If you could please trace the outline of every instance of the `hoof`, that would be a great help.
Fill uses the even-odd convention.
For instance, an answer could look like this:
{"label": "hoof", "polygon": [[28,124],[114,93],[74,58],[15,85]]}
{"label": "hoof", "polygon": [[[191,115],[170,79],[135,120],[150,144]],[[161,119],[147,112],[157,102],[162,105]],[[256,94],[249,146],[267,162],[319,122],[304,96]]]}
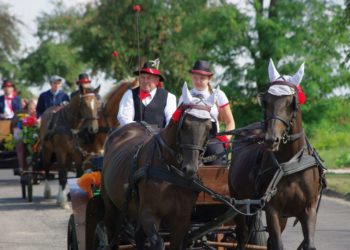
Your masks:
{"label": "hoof", "polygon": [[61,186],[59,186],[59,191],[57,197],[57,205],[61,206],[61,207],[65,206],[66,203],[67,205],[67,199],[64,189],[63,191]]}

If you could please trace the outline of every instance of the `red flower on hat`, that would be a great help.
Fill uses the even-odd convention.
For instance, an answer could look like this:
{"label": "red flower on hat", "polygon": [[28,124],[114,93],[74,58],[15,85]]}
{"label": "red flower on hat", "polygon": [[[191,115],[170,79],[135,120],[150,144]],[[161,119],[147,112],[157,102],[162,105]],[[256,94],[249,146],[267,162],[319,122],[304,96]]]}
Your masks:
{"label": "red flower on hat", "polygon": [[113,51],[112,54],[113,57],[116,58],[119,56],[119,55],[118,51]]}
{"label": "red flower on hat", "polygon": [[140,12],[141,10],[141,6],[139,5],[134,5],[133,8],[134,12]]}

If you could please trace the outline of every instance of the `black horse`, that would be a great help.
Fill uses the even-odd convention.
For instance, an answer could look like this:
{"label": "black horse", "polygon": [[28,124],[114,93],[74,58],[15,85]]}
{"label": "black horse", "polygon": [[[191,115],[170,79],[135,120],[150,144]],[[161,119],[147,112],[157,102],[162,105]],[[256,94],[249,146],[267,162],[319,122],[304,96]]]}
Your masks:
{"label": "black horse", "polygon": [[[296,82],[300,82],[300,69],[297,74],[299,79],[287,76],[276,79],[272,76],[272,82],[267,87],[267,92],[260,97],[264,110],[264,123],[265,131],[260,131],[265,143],[253,143],[246,141],[238,141],[233,145],[235,149],[229,174],[229,185],[232,196],[238,200],[248,199],[263,200],[264,204],[260,204],[260,208],[264,207],[266,214],[267,227],[269,235],[268,249],[283,249],[281,235],[286,225],[288,217],[295,217],[301,222],[304,239],[299,248],[311,250],[315,249],[314,240],[318,198],[321,186],[320,168],[318,166],[320,162],[316,152],[310,147],[303,131],[301,111],[298,101],[298,91]],[[238,216],[235,218],[237,225],[238,249],[243,249],[249,234],[245,216]]]}

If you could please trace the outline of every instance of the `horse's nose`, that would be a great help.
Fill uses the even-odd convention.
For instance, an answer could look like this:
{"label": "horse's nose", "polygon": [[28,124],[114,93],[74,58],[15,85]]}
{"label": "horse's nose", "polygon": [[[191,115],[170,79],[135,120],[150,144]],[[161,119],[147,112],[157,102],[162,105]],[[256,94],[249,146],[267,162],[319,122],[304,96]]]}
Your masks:
{"label": "horse's nose", "polygon": [[195,173],[195,172],[194,168],[190,165],[187,165],[184,167],[185,173],[188,177],[192,177]]}
{"label": "horse's nose", "polygon": [[277,147],[278,147],[280,140],[281,139],[277,136],[272,136],[266,135],[265,138],[265,142],[268,147],[272,149],[276,148]]}

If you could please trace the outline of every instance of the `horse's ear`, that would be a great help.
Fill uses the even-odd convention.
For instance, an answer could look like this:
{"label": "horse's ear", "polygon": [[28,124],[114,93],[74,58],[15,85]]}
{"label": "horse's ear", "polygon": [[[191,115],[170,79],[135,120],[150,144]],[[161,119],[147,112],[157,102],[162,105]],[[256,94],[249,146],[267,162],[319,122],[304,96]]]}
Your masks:
{"label": "horse's ear", "polygon": [[294,76],[291,77],[290,82],[297,86],[298,85],[301,83],[304,73],[304,64],[306,63],[302,63],[302,64],[299,69]]}
{"label": "horse's ear", "polygon": [[193,98],[189,90],[188,91],[187,83],[185,82],[182,89],[182,97],[183,103],[187,104],[192,103]]}
{"label": "horse's ear", "polygon": [[270,82],[272,82],[276,80],[276,79],[280,77],[280,75],[276,68],[272,59],[270,58],[269,64],[268,67],[269,78]]}
{"label": "horse's ear", "polygon": [[97,94],[98,94],[101,86],[100,84],[98,87],[94,89],[94,93]]}

